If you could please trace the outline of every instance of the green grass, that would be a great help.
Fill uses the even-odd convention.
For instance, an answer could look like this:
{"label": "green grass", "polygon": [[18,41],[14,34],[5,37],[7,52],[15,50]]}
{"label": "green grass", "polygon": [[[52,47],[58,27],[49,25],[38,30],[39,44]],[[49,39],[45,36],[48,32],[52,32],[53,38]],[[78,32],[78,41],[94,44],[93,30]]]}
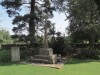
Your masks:
{"label": "green grass", "polygon": [[64,65],[64,67],[60,69],[56,69],[47,67],[43,67],[30,65],[19,64],[9,63],[4,64],[6,63],[4,63],[0,64],[0,75],[100,75],[100,61],[94,60],[81,60],[73,59],[71,60]]}

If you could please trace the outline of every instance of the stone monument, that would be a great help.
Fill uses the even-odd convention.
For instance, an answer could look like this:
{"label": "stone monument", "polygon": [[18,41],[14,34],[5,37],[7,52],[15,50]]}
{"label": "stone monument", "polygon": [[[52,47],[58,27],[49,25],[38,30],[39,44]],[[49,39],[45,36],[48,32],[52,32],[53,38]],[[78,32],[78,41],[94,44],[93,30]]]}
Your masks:
{"label": "stone monument", "polygon": [[14,62],[19,62],[20,60],[20,51],[19,47],[15,46],[13,47],[11,47],[11,61]]}
{"label": "stone monument", "polygon": [[45,29],[44,38],[44,48],[40,48],[39,51],[40,52],[36,55],[33,55],[35,56],[30,59],[30,60],[34,62],[41,63],[54,64],[57,62],[57,55],[55,54],[53,54],[53,49],[52,48],[48,48],[48,43],[47,39],[48,41],[47,32],[47,16],[45,16],[45,20],[44,31]]}

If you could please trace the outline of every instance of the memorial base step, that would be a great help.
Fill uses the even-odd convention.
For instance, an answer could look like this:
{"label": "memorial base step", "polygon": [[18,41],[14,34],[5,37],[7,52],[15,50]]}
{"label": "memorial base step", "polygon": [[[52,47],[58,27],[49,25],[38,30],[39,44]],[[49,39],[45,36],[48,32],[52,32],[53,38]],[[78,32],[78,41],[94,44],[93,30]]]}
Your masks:
{"label": "memorial base step", "polygon": [[49,64],[53,64],[53,61],[49,60],[41,59],[38,59],[34,58],[29,61],[35,63],[40,63]]}

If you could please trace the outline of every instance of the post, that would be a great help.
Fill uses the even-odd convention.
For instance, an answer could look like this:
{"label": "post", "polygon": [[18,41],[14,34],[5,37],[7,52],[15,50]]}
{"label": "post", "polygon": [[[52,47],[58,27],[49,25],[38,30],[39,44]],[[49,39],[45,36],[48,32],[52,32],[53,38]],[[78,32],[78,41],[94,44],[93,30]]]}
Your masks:
{"label": "post", "polygon": [[11,61],[14,62],[19,62],[20,60],[20,51],[19,47],[13,46],[15,47],[11,47]]}

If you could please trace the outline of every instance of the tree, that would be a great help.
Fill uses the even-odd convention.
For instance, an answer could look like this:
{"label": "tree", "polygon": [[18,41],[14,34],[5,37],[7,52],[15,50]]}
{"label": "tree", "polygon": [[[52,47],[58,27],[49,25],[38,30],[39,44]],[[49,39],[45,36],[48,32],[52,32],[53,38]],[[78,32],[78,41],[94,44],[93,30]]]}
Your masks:
{"label": "tree", "polygon": [[100,0],[94,0],[94,1],[98,7],[97,10],[99,10],[99,16],[100,14]]}
{"label": "tree", "polygon": [[81,41],[82,42],[88,41],[92,49],[94,47],[94,43],[97,42],[98,39],[100,39],[100,35],[99,34],[100,31],[99,26],[100,28],[99,24],[100,26],[99,20],[100,22],[100,18],[98,14],[97,7],[94,2],[95,1],[91,0],[86,1],[88,0],[76,1],[70,0],[68,4],[69,4],[69,10],[68,10],[70,15],[68,17],[70,21],[69,32],[72,32],[69,34],[72,34],[73,40],[77,42]]}
{"label": "tree", "polygon": [[13,42],[10,35],[8,31],[4,29],[0,29],[0,42],[1,44],[5,43],[6,44],[13,43]]}
{"label": "tree", "polygon": [[100,22],[100,16],[99,18],[97,7],[94,1],[95,0],[53,0],[55,4],[55,7],[59,10],[61,11],[59,12],[64,12],[66,15],[67,20],[69,20],[70,24],[68,28],[67,28],[69,32],[69,36],[70,34],[73,39],[73,42],[76,43],[89,43],[91,46],[92,49],[94,44],[95,43],[100,39],[100,35],[99,33],[100,31],[99,26],[100,28],[99,24],[100,26],[99,20]]}
{"label": "tree", "polygon": [[[34,43],[35,41],[36,26],[39,26],[43,24],[44,17],[42,16],[45,14],[49,16],[47,17],[52,17],[53,15],[52,11],[55,9],[51,6],[50,0],[30,0],[27,2],[27,0],[26,1],[26,2],[21,0],[16,0],[13,2],[11,2],[11,0],[10,1],[9,3],[9,0],[3,0],[1,3],[1,5],[7,9],[7,13],[8,13],[10,17],[15,16],[15,20],[14,18],[13,23],[15,25],[17,25],[17,27],[14,27],[13,30],[16,34],[19,33],[19,34],[22,33],[23,30],[28,30],[29,32],[29,38],[31,43]],[[30,11],[30,13],[25,15],[24,16],[20,15],[19,10],[20,12],[22,8],[20,7],[24,4],[30,4],[26,7],[28,7]]]}

